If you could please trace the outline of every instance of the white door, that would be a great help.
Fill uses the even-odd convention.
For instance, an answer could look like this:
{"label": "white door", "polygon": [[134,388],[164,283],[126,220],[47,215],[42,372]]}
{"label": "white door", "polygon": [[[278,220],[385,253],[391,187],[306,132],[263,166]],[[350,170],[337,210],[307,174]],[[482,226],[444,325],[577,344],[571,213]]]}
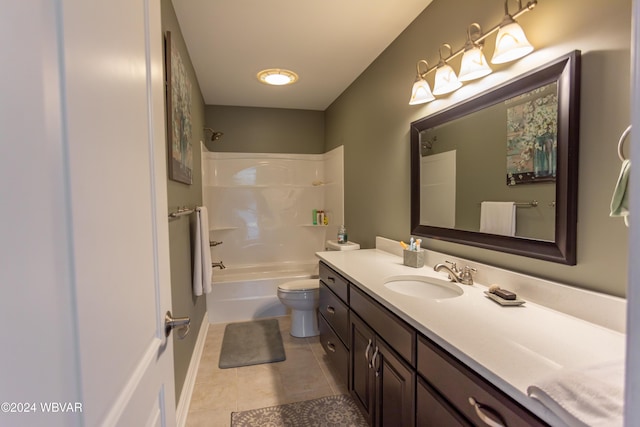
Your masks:
{"label": "white door", "polygon": [[437,154],[433,154],[421,158],[420,176],[420,224],[440,227],[455,228],[456,182],[456,150],[452,150],[447,152]]}
{"label": "white door", "polygon": [[171,306],[168,241],[164,129],[162,36],[159,0],[123,0],[97,1],[75,0],[31,0],[27,2],[3,2],[0,32],[4,66],[0,97],[2,138],[0,155],[2,263],[0,271],[2,330],[0,397],[1,402],[0,425],[27,426],[115,425],[130,426],[175,425],[175,406],[172,339],[164,337],[164,316]]}

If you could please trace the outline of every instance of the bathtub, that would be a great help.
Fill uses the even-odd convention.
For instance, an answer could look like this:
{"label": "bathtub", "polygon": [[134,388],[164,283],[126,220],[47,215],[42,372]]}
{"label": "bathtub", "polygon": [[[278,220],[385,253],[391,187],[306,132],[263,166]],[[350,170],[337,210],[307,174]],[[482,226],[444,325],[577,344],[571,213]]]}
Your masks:
{"label": "bathtub", "polygon": [[230,266],[223,270],[214,269],[212,279],[212,292],[206,295],[207,312],[209,323],[223,323],[286,315],[287,310],[277,297],[277,286],[288,281],[318,277],[318,261],[304,263],[295,263],[287,262],[272,264]]}

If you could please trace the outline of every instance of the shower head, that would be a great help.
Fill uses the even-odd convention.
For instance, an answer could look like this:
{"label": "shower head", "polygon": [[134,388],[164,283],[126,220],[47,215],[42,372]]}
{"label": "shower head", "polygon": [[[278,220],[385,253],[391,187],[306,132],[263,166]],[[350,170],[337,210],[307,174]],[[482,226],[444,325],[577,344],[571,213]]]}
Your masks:
{"label": "shower head", "polygon": [[211,141],[215,141],[220,139],[224,134],[221,132],[214,131],[213,129],[205,127],[204,130],[207,131],[211,132]]}

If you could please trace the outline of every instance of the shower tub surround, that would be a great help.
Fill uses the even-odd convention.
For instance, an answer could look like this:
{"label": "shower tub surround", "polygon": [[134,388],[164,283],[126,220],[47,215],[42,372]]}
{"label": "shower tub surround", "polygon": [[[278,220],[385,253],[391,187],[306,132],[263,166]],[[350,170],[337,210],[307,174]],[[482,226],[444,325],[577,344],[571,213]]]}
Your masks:
{"label": "shower tub surround", "polygon": [[[285,281],[317,277],[317,263],[314,253],[323,250],[328,236],[335,236],[343,219],[343,148],[339,147],[325,154],[291,154],[202,152],[203,201],[209,212],[210,241],[224,242],[211,248],[212,262],[222,261],[227,268],[223,270],[214,269],[212,280],[214,290],[206,297],[209,323],[217,323],[252,319],[286,314],[286,310],[277,297],[277,286]],[[312,215],[314,209],[324,211],[329,221],[328,225],[314,225]]]}

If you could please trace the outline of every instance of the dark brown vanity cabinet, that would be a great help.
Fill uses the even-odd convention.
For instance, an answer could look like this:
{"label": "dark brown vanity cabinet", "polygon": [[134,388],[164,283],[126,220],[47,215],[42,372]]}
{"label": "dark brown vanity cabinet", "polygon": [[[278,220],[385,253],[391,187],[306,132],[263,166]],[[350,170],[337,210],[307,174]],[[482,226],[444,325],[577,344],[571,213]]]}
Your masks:
{"label": "dark brown vanity cabinet", "polygon": [[422,378],[418,377],[416,397],[416,425],[420,427],[438,427],[442,426],[459,427],[471,427],[472,425],[435,390]]}
{"label": "dark brown vanity cabinet", "polygon": [[318,320],[320,335],[320,341],[328,357],[344,384],[348,384],[349,352],[349,319],[348,296],[348,281],[324,264],[320,263],[319,313]]}
{"label": "dark brown vanity cabinet", "polygon": [[498,426],[516,427],[521,426],[547,426],[544,422],[433,342],[352,283],[321,262],[320,267],[320,301],[319,314],[320,338],[325,351],[349,388],[349,392],[371,426],[399,427]]}
{"label": "dark brown vanity cabinet", "polygon": [[349,388],[352,396],[363,413],[371,426],[415,426],[414,403],[415,383],[416,375],[412,368],[401,358],[355,314],[351,312],[351,354],[350,358],[351,374]]}
{"label": "dark brown vanity cabinet", "polygon": [[416,375],[413,367],[384,340],[389,338],[399,343],[401,348],[408,351],[408,359],[412,360],[411,356],[413,347],[411,343],[416,335],[392,314],[365,295],[358,289],[352,286],[351,291],[350,336],[350,368],[349,388],[352,396],[371,426],[415,426],[415,393]]}
{"label": "dark brown vanity cabinet", "polygon": [[[425,337],[418,336],[417,367],[418,372],[427,382],[432,395],[444,396],[440,403],[442,408],[452,414],[457,410],[461,414],[473,425],[482,426],[504,426],[515,427],[546,426],[548,425],[531,413],[483,378]],[[426,421],[424,425],[438,425]],[[424,415],[428,421],[431,414]]]}

